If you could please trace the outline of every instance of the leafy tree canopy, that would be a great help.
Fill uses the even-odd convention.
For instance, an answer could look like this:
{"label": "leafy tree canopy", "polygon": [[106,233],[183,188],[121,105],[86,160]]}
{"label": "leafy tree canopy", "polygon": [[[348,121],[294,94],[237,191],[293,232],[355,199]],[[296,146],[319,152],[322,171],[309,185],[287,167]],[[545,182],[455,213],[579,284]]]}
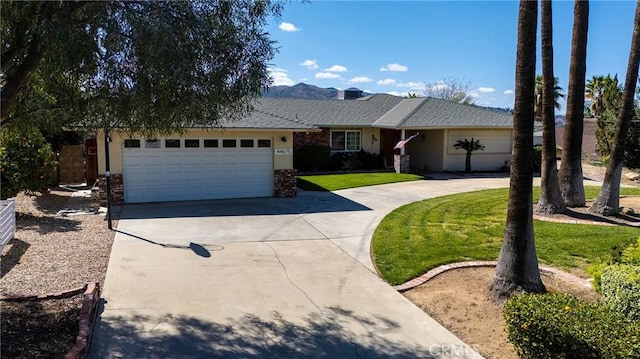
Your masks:
{"label": "leafy tree canopy", "polygon": [[251,111],[251,102],[270,82],[266,64],[275,54],[274,43],[263,29],[269,17],[279,15],[283,5],[279,0],[221,0],[203,1],[186,1],[30,2],[4,1],[0,4],[2,61],[0,79],[2,87],[1,106],[1,125],[39,121],[57,128],[67,125],[86,125],[94,127],[120,127],[132,132],[165,133],[189,127],[218,125],[222,120],[237,118]]}

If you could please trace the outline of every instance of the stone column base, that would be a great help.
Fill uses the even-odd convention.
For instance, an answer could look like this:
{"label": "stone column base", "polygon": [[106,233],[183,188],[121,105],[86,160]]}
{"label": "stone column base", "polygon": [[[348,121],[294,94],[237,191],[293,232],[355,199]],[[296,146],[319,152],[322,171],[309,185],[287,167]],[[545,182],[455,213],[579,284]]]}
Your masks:
{"label": "stone column base", "polygon": [[[123,181],[123,174],[112,174],[110,183],[111,187],[111,204],[123,204],[124,200]],[[99,190],[98,195],[99,201],[101,206],[106,206],[106,179],[104,175],[100,175],[98,179],[98,186]]]}
{"label": "stone column base", "polygon": [[409,173],[410,157],[410,155],[394,155],[394,168],[396,173]]}
{"label": "stone column base", "polygon": [[297,197],[297,184],[296,169],[287,169],[285,170],[274,170],[274,197],[283,198]]}

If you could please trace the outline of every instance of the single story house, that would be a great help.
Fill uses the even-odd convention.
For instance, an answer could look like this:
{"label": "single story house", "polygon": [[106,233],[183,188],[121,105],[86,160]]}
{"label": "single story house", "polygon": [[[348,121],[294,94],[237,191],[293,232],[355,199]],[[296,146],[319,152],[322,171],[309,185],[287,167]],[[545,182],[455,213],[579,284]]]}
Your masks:
{"label": "single story house", "polygon": [[[256,102],[254,112],[247,118],[223,125],[218,129],[192,129],[183,134],[152,139],[111,133],[110,152],[110,167],[113,203],[128,203],[232,198],[267,197],[290,197],[296,194],[296,171],[293,167],[293,150],[309,143],[328,145],[335,152],[356,152],[362,150],[383,155],[386,166],[393,167],[400,160],[403,172],[410,167],[437,171],[464,171],[465,151],[453,148],[457,140],[475,138],[485,145],[485,150],[474,153],[472,160],[474,170],[497,170],[510,161],[512,121],[511,115],[475,106],[463,105],[432,98],[404,98],[383,94],[377,94],[365,97],[345,96],[341,99],[323,100],[280,98],[261,98]],[[100,189],[104,194],[105,150],[102,135],[98,134]],[[397,142],[416,133],[420,134],[400,150],[393,150]]]}

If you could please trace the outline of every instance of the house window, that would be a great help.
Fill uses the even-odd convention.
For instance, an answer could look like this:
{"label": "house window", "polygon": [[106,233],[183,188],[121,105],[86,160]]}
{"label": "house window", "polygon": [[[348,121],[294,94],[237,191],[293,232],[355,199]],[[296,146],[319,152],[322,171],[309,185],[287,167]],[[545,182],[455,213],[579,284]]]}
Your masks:
{"label": "house window", "polygon": [[145,141],[145,148],[159,148],[161,147],[160,140],[156,139],[148,139],[146,140]]}
{"label": "house window", "polygon": [[258,147],[263,148],[267,148],[271,147],[271,140],[267,139],[259,139],[258,142]]}
{"label": "house window", "polygon": [[125,139],[124,142],[124,147],[127,148],[140,148],[140,140],[138,139]]}
{"label": "house window", "polygon": [[200,140],[196,139],[185,139],[185,147],[188,148],[199,148],[200,146]]}
{"label": "house window", "polygon": [[254,147],[254,140],[250,139],[241,139],[240,141],[241,147],[245,148]]}
{"label": "house window", "polygon": [[165,139],[165,148],[180,148],[180,142],[182,142],[178,139]]}
{"label": "house window", "polygon": [[332,151],[357,151],[361,150],[360,131],[331,131],[331,147]]}
{"label": "house window", "polygon": [[230,148],[237,147],[237,143],[235,139],[224,139],[222,142],[224,148]]}
{"label": "house window", "polygon": [[216,139],[205,139],[203,142],[205,148],[217,148],[218,146],[218,140]]}

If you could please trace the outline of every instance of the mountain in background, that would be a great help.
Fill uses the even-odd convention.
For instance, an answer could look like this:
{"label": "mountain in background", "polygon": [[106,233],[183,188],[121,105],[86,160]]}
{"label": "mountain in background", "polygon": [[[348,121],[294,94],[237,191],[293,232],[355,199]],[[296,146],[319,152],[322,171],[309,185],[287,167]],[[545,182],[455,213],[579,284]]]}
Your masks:
{"label": "mountain in background", "polygon": [[[314,85],[299,83],[293,86],[274,86],[263,92],[262,96],[268,98],[289,98],[312,99],[337,99],[338,97],[339,90],[333,87],[327,88],[321,88]],[[363,92],[361,96],[367,96],[372,95],[371,93]]]}
{"label": "mountain in background", "polygon": [[338,90],[334,88],[321,88],[316,86],[303,83],[299,83],[293,86],[276,86],[270,87],[267,91],[263,92],[263,97],[270,98],[292,98],[315,99],[338,99]]}

